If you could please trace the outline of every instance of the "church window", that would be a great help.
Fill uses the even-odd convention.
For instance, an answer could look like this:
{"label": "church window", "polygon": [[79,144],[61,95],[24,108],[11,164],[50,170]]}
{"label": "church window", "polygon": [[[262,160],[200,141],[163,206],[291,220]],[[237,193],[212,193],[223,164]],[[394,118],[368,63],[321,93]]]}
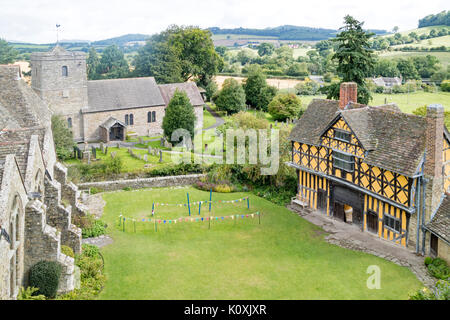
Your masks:
{"label": "church window", "polygon": [[129,117],[129,124],[132,125],[134,124],[134,118],[133,114],[130,114]]}
{"label": "church window", "polygon": [[68,77],[68,68],[67,66],[63,66],[62,69],[62,76],[64,77]]}
{"label": "church window", "polygon": [[150,110],[147,114],[147,121],[148,123],[152,122],[151,114]]}
{"label": "church window", "polygon": [[152,122],[155,122],[156,120],[156,113],[154,110],[152,113]]}
{"label": "church window", "polygon": [[68,124],[68,128],[72,128],[72,118],[69,117],[67,120]]}
{"label": "church window", "polygon": [[332,152],[333,160],[333,167],[339,169],[343,170],[347,172],[353,172],[354,170],[354,157],[341,152],[335,151]]}
{"label": "church window", "polygon": [[351,142],[351,134],[349,132],[345,131],[343,131],[335,129],[334,132],[334,137],[337,141],[338,140],[345,142]]}
{"label": "church window", "polygon": [[128,125],[129,125],[129,117],[127,113],[125,116],[125,124]]}

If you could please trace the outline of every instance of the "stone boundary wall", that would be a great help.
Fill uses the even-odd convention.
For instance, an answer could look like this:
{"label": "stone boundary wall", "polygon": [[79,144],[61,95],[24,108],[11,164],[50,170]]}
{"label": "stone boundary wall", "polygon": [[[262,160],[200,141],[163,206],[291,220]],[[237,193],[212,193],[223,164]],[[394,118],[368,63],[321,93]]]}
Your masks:
{"label": "stone boundary wall", "polygon": [[83,183],[78,184],[79,189],[88,189],[93,187],[101,189],[103,191],[109,191],[120,190],[127,187],[134,189],[154,187],[165,187],[185,185],[190,185],[196,182],[201,178],[206,176],[206,174],[192,174],[188,175],[168,176],[162,177],[142,178],[122,180],[108,181],[93,182]]}

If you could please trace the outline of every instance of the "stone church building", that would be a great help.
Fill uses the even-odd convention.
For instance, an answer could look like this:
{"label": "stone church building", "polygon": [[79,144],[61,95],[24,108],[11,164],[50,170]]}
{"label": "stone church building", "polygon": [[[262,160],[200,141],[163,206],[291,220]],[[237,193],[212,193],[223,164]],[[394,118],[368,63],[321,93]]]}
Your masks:
{"label": "stone church building", "polygon": [[196,129],[201,129],[203,125],[203,111],[204,101],[196,84],[192,82],[158,85],[153,77],[100,80],[87,80],[86,61],[86,54],[82,52],[71,52],[57,46],[51,52],[39,52],[31,54],[31,86],[35,91],[49,106],[52,111],[63,116],[72,130],[76,141],[81,142],[124,140],[127,132],[133,132],[140,136],[154,136],[162,133],[162,122],[166,108],[176,89],[186,92],[194,109],[197,118]]}
{"label": "stone church building", "polygon": [[76,254],[81,252],[81,230],[72,223],[87,213],[79,201],[77,187],[67,180],[67,169],[57,161],[51,127],[51,112],[44,101],[22,80],[19,66],[11,65],[0,65],[0,273],[0,299],[16,299],[20,287],[27,287],[29,269],[40,260],[58,261],[63,267],[62,275],[58,292],[66,292],[74,289],[77,285],[77,268],[74,264],[74,259],[61,253],[61,244],[71,247]]}

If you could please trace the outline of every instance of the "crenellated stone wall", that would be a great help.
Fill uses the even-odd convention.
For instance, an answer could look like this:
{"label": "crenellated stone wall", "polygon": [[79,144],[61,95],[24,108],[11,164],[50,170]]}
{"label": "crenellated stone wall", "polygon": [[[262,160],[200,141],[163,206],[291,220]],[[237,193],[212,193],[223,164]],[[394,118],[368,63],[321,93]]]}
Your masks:
{"label": "crenellated stone wall", "polygon": [[108,191],[119,190],[128,187],[134,189],[154,187],[164,187],[185,185],[189,185],[193,184],[206,175],[204,174],[189,174],[191,175],[169,176],[164,177],[144,178],[133,179],[110,181],[92,182],[86,183],[82,183],[78,185],[80,189],[98,188],[104,191]]}

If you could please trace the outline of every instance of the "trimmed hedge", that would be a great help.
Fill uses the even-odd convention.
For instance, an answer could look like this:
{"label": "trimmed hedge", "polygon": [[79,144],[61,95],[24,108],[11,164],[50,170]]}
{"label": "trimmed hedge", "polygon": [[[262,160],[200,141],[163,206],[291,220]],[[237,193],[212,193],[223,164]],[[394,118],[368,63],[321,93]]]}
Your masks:
{"label": "trimmed hedge", "polygon": [[46,296],[48,298],[54,298],[57,292],[58,286],[62,271],[62,266],[58,262],[54,261],[40,261],[31,267],[29,274],[29,285],[39,289],[36,293],[37,295],[41,294]]}

